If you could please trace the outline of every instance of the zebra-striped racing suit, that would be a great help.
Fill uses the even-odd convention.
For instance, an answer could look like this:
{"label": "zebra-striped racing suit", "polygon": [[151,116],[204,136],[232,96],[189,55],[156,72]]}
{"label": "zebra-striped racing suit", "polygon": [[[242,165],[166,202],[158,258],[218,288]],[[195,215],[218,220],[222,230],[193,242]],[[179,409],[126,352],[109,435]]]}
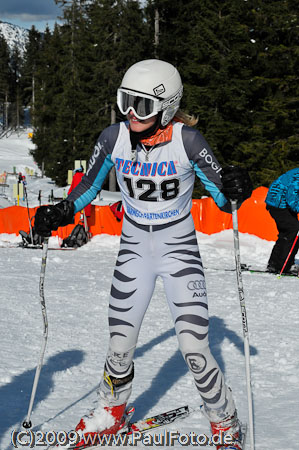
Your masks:
{"label": "zebra-striped racing suit", "polygon": [[[91,202],[100,190],[110,169],[115,167],[125,212],[119,251],[114,272],[110,295],[109,312],[110,341],[105,366],[105,375],[100,386],[100,395],[105,405],[117,405],[127,402],[131,392],[133,363],[133,358],[142,321],[153,293],[157,276],[162,278],[168,303],[173,319],[180,349],[188,367],[194,378],[196,387],[204,403],[206,414],[211,422],[218,422],[234,414],[235,408],[230,389],[225,384],[223,375],[210,351],[208,337],[209,320],[207,295],[203,268],[197,242],[193,220],[190,213],[195,175],[199,177],[203,185],[223,211],[230,212],[229,203],[221,192],[221,167],[201,133],[180,123],[174,122],[171,140],[150,148],[137,144],[137,160],[132,161],[130,137],[127,122],[122,122],[105,129],[100,136],[90,160],[87,172],[80,183],[67,198],[75,203],[75,213]],[[107,376],[130,380],[112,391],[107,381]]]}

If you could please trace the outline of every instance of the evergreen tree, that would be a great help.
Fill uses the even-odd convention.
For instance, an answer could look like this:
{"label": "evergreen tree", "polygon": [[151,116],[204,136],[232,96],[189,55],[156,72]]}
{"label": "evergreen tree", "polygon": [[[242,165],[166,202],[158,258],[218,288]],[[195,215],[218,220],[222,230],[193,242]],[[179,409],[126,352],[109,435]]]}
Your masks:
{"label": "evergreen tree", "polygon": [[40,63],[39,61],[40,57],[41,45],[41,34],[33,25],[29,32],[28,39],[26,44],[23,65],[21,69],[21,89],[22,99],[23,105],[31,107],[31,115],[34,115],[34,109],[36,85],[36,77],[37,69]]}
{"label": "evergreen tree", "polygon": [[16,129],[20,128],[23,115],[22,101],[21,94],[20,82],[21,78],[21,69],[23,61],[18,47],[15,45],[13,49],[12,54],[10,59],[10,63],[12,75],[10,81],[10,95],[11,107],[9,113],[9,119],[12,128]]}
{"label": "evergreen tree", "polygon": [[256,185],[267,185],[282,172],[298,164],[298,17],[294,1],[251,1],[241,2],[237,0],[221,1],[191,1],[186,3],[179,1],[175,3],[168,0],[152,0],[148,5],[152,29],[154,22],[154,11],[158,10],[160,20],[158,54],[159,58],[166,60],[177,66],[183,78],[184,86],[183,108],[197,115],[199,119],[198,127],[204,134],[222,164],[237,164],[245,166],[249,169]]}
{"label": "evergreen tree", "polygon": [[67,171],[74,169],[74,161],[77,159],[85,159],[83,152],[87,144],[85,139],[86,131],[82,122],[82,117],[86,114],[86,110],[88,99],[86,95],[86,76],[90,67],[86,57],[89,53],[89,49],[90,45],[86,33],[86,22],[84,16],[84,2],[75,0],[64,9],[64,14],[65,24],[60,28],[63,48],[63,59],[60,67],[60,71],[62,84],[62,94],[59,108],[57,112],[55,128],[56,140],[56,146],[60,156],[59,160],[60,164],[56,167],[57,179],[60,184],[65,184],[67,177]]}
{"label": "evergreen tree", "polygon": [[41,53],[36,75],[36,87],[35,114],[33,118],[34,133],[33,134],[33,141],[37,147],[31,152],[35,160],[40,168],[44,167],[46,174],[56,180],[56,173],[57,161],[60,161],[59,150],[57,146],[56,119],[60,106],[63,90],[60,67],[61,68],[63,57],[63,48],[60,34],[59,27],[55,25],[55,27],[52,35],[48,27],[44,33],[41,45]]}
{"label": "evergreen tree", "polygon": [[243,150],[252,169],[255,182],[267,186],[282,173],[294,167],[298,167],[299,161],[299,130],[298,126],[299,88],[298,80],[299,64],[298,4],[293,1],[262,1],[256,0],[253,11],[255,21],[252,33],[255,49],[255,58],[253,66],[253,74],[251,82],[252,100],[250,108],[252,112],[252,130],[249,142],[243,143]]}
{"label": "evergreen tree", "polygon": [[[235,159],[234,155],[240,142],[246,138],[249,112],[248,106],[249,100],[246,88],[250,75],[250,62],[252,55],[252,50],[249,35],[248,15],[249,7],[245,2],[241,4],[238,0],[221,1],[195,0],[188,2],[179,1],[174,3],[168,0],[154,0],[150,5],[153,24],[153,11],[158,9],[160,21],[159,30],[159,43],[157,50],[159,58],[169,61],[177,67],[182,77],[184,88],[184,94],[181,107],[188,112],[196,115],[199,119],[197,127],[207,139],[217,157],[222,164],[229,164]],[[198,196],[204,193],[196,181],[194,196]]]}
{"label": "evergreen tree", "polygon": [[[96,110],[99,116],[99,122],[100,130],[111,123],[111,112],[116,111],[116,93],[117,89],[120,85],[122,77],[127,68],[135,62],[145,57],[146,53],[146,27],[143,21],[143,13],[137,1],[130,0],[126,1],[122,0],[113,1],[109,0],[97,0],[93,2],[89,11],[90,25],[90,35],[93,39],[94,57],[93,57],[95,64],[93,73],[93,77],[96,94]],[[119,114],[117,118],[122,118]]]}
{"label": "evergreen tree", "polygon": [[49,33],[44,43],[41,68],[39,72],[39,79],[42,86],[39,97],[39,111],[43,111],[36,123],[36,130],[33,141],[38,145],[34,153],[39,156],[39,161],[41,165],[41,157],[45,164],[45,174],[54,179],[58,185],[62,186],[66,184],[68,170],[74,168],[74,159],[83,159],[82,150],[84,146],[84,137],[85,131],[81,119],[85,112],[88,99],[84,94],[84,73],[88,72],[90,66],[82,64],[81,60],[87,52],[88,44],[84,38],[85,34],[83,18],[83,1],[79,2],[75,1],[64,9],[65,24],[61,26],[56,25],[52,37]]}
{"label": "evergreen tree", "polygon": [[[65,185],[68,168],[72,170],[74,159],[88,159],[98,134],[114,120],[123,120],[116,107],[116,91],[127,68],[139,60],[155,57],[168,61],[176,66],[181,73],[184,85],[183,109],[198,116],[198,128],[206,138],[222,164],[240,164],[249,169],[256,185],[267,185],[281,173],[298,165],[298,16],[294,0],[249,0],[241,2],[237,0],[193,0],[187,1],[149,0],[144,11],[139,2],[132,0],[75,0],[66,3],[62,0],[57,0],[63,7],[63,25],[55,28],[52,35],[48,30],[42,40],[41,50],[35,49],[33,35],[31,45],[33,56],[27,58],[24,67],[24,100],[28,103],[32,89],[29,80],[34,68],[28,63],[36,60],[36,109],[34,141],[38,147],[33,151],[38,164],[45,162],[46,173],[61,185]],[[202,191],[196,188],[195,195],[201,195]],[[35,58],[35,52],[41,56]]]}
{"label": "evergreen tree", "polygon": [[[64,17],[65,23],[58,29],[62,47],[62,53],[57,70],[59,80],[56,86],[60,86],[61,92],[54,95],[59,98],[55,116],[51,122],[51,129],[46,133],[38,131],[46,140],[49,153],[45,167],[47,175],[51,176],[59,185],[66,185],[67,169],[73,169],[75,159],[88,159],[97,137],[103,129],[115,120],[116,108],[116,92],[124,72],[129,65],[145,56],[145,27],[143,21],[143,13],[136,1],[112,1],[108,0],[88,2],[74,0],[64,8]],[[47,46],[47,57],[50,57],[50,48],[53,44],[54,35]],[[53,107],[54,99],[51,95],[49,110],[54,112]],[[130,25],[134,23],[134,34]],[[48,80],[48,75],[43,79]]]}
{"label": "evergreen tree", "polygon": [[7,129],[8,123],[8,107],[9,91],[9,87],[11,76],[10,61],[9,50],[6,42],[4,38],[0,34],[0,110],[2,127]]}
{"label": "evergreen tree", "polygon": [[118,29],[116,35],[115,48],[113,49],[117,52],[116,65],[116,69],[119,75],[116,81],[115,88],[119,87],[122,78],[126,70],[133,64],[141,60],[152,58],[154,55],[154,43],[149,25],[145,20],[144,12],[140,7],[139,2],[134,0],[121,0],[119,3],[120,12],[117,25]]}

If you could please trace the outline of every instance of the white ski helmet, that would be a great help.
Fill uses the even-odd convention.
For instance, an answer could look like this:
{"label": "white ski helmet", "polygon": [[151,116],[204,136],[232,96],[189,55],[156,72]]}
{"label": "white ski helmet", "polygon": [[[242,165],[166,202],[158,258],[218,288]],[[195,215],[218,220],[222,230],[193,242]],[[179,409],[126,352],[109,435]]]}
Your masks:
{"label": "white ski helmet", "polygon": [[179,107],[180,102],[183,92],[183,87],[180,75],[176,68],[169,63],[156,59],[150,59],[135,63],[127,71],[124,76],[120,87],[117,92],[117,104],[122,114],[126,115],[132,109],[138,119],[143,120],[152,117],[162,110],[161,125],[166,126],[174,116]]}

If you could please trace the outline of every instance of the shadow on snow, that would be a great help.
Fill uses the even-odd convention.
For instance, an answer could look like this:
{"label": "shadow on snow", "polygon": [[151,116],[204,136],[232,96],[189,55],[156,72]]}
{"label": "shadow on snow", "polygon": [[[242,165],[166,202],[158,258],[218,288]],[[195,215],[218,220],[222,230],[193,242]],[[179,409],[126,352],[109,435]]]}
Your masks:
{"label": "shadow on snow", "polygon": [[[177,350],[170,358],[166,360],[164,364],[153,379],[150,387],[134,400],[134,406],[136,409],[136,413],[133,420],[139,420],[147,416],[147,414],[163,396],[167,390],[171,388],[179,379],[188,373],[188,368],[179,350]],[[209,339],[211,351],[223,373],[225,373],[225,364],[221,350],[221,346],[224,339],[228,339],[230,343],[233,343],[241,354],[244,355],[244,341],[236,333],[227,327],[224,320],[213,315],[209,320],[210,321],[209,330]],[[173,327],[135,351],[135,359],[141,356],[148,350],[164,341],[170,337],[175,335],[175,331]],[[257,354],[257,350],[251,346],[250,351],[251,355]],[[196,395],[199,395],[196,390],[194,385],[194,391]],[[135,377],[135,382],[139,381]],[[199,401],[201,401],[199,396]]]}
{"label": "shadow on snow", "polygon": [[[12,381],[0,388],[0,410],[1,414],[0,429],[1,436],[16,423],[19,428],[26,417],[36,368],[14,377]],[[188,373],[188,368],[179,350],[176,350],[174,354],[165,362],[153,379],[150,387],[134,400],[134,405],[136,409],[135,421],[144,418],[164,394],[170,388],[182,377]],[[59,353],[49,358],[42,369],[34,403],[34,410],[38,403],[46,399],[54,387],[53,377],[54,373],[79,365],[83,361],[84,353],[76,349]],[[225,363],[222,356],[221,348],[222,342],[226,339],[233,343],[242,355],[244,354],[244,341],[233,331],[227,327],[223,319],[213,316],[210,317],[209,338],[211,350],[221,369],[225,374]],[[175,331],[173,327],[142,346],[136,349],[134,359],[138,359],[155,346],[175,335]],[[98,384],[82,397],[58,412],[52,420],[81,401],[97,389]],[[257,350],[251,346],[249,351],[253,355],[257,354]],[[134,382],[142,382],[136,377]],[[197,390],[194,385],[194,393]],[[32,429],[38,429],[38,425]]]}
{"label": "shadow on snow", "polygon": [[[3,436],[5,432],[15,425],[19,428],[26,417],[28,409],[36,368],[25,371],[25,372],[19,375],[13,377],[11,382],[1,387],[0,388],[0,436]],[[71,367],[79,365],[83,360],[84,355],[82,351],[76,350],[70,350],[61,352],[52,356],[43,364],[37,389],[33,407],[36,408],[37,404],[46,399],[50,393],[54,388],[53,376],[56,372],[63,371]]]}

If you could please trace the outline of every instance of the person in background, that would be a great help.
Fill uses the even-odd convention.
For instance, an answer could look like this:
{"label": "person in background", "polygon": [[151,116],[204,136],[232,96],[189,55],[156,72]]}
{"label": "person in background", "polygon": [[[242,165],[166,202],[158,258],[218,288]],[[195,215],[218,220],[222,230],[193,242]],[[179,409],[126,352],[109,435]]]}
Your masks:
{"label": "person in background", "polygon": [[200,255],[191,211],[194,180],[196,175],[222,211],[231,213],[231,199],[237,201],[238,208],[252,194],[252,184],[246,169],[232,166],[222,169],[202,134],[192,127],[197,121],[179,109],[183,88],[180,74],[174,66],[164,61],[153,59],[137,62],[126,71],[117,94],[117,105],[127,120],[107,127],[100,135],[90,159],[88,169],[81,182],[62,203],[54,206],[43,206],[38,209],[35,222],[39,232],[45,236],[50,236],[52,231],[69,223],[75,213],[85,207],[99,192],[110,169],[115,165],[124,211],[121,240],[110,292],[109,313],[109,323],[110,335],[104,370],[98,391],[98,406],[81,419],[76,428],[85,436],[91,433],[110,434],[115,433],[122,427],[134,376],[133,358],[142,321],[152,296],[157,277],[162,277],[168,303],[173,319],[180,349],[203,402],[205,413],[210,423],[213,434],[229,433],[233,438],[233,445],[217,445],[217,449],[242,450],[241,428],[231,390],[225,383],[224,376],[210,350],[208,337],[209,323],[207,294],[203,266]]}
{"label": "person in background", "polygon": [[270,187],[265,201],[267,206],[266,207],[276,224],[278,232],[278,238],[272,250],[267,267],[267,271],[274,273],[280,273],[289,254],[295,241],[294,246],[283,272],[285,273],[289,272],[298,274],[299,270],[299,266],[295,262],[295,257],[298,251],[299,245],[299,240],[297,236],[299,229],[298,212],[299,214],[299,168],[295,168],[282,175],[273,182]]}

